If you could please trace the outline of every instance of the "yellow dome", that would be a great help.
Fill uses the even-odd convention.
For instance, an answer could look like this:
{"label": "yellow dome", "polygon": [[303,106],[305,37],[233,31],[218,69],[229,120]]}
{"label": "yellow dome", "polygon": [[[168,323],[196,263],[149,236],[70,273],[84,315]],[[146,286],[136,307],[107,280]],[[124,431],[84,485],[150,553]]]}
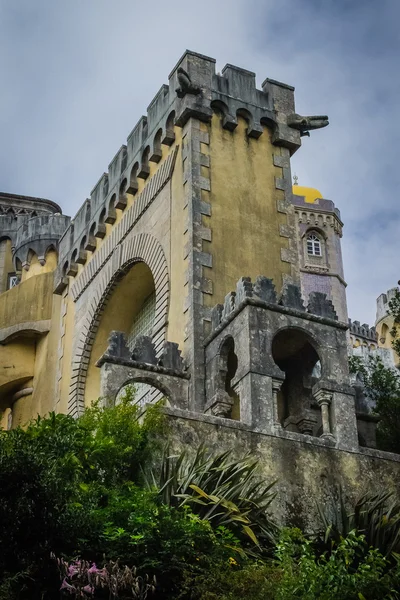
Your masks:
{"label": "yellow dome", "polygon": [[316,200],[323,197],[320,191],[314,188],[296,185],[292,187],[293,194],[298,196],[302,196],[305,198],[305,202],[310,203],[315,203]]}

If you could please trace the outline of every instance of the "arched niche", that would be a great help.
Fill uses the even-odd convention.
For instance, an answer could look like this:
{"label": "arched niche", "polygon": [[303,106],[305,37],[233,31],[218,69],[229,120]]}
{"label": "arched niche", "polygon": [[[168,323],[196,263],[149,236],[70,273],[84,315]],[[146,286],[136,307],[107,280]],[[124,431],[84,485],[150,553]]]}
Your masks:
{"label": "arched niche", "polygon": [[321,420],[320,411],[313,398],[312,387],[321,377],[323,370],[316,343],[305,330],[294,328],[285,328],[277,333],[272,342],[272,355],[275,362],[285,374],[285,378],[277,395],[278,420],[285,429],[313,435],[321,434]]}
{"label": "arched niche", "polygon": [[103,311],[100,317],[90,356],[86,379],[85,404],[89,404],[99,396],[100,384],[100,370],[95,364],[107,349],[109,334],[114,330],[126,333],[129,347],[133,348],[135,339],[138,335],[152,335],[156,308],[156,295],[154,279],[150,268],[143,262],[136,262],[131,267],[118,281],[106,303]]}
{"label": "arched niche", "polygon": [[238,358],[235,351],[235,344],[232,336],[228,336],[223,342],[220,349],[220,368],[223,379],[222,383],[225,391],[231,399],[232,405],[230,416],[231,419],[240,420],[240,400],[238,392],[234,385],[234,380],[238,366]]}
{"label": "arched niche", "polygon": [[124,398],[130,400],[134,405],[143,406],[147,404],[153,404],[161,400],[164,400],[165,406],[170,406],[169,397],[171,392],[166,387],[159,384],[158,383],[157,388],[154,384],[154,378],[143,376],[128,381],[121,387],[116,396],[116,405]]}

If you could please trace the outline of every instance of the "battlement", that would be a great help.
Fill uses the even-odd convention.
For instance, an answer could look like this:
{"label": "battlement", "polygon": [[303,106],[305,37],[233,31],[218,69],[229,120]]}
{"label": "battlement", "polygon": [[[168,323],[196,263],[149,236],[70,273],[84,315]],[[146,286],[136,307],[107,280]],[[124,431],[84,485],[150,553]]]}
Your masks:
{"label": "battlement", "polygon": [[338,322],[338,318],[332,303],[322,292],[311,292],[307,308],[303,302],[300,287],[292,284],[285,286],[279,299],[272,280],[260,275],[253,284],[249,277],[242,277],[237,283],[236,290],[228,293],[223,304],[217,304],[212,310],[211,317],[212,337],[218,332],[239,313],[246,304],[252,304],[257,306],[266,307],[270,310],[285,313],[293,313],[309,320],[327,320],[332,325],[342,328],[347,328],[343,324]]}
{"label": "battlement", "polygon": [[169,75],[169,84],[161,87],[147,108],[147,114],[141,117],[108,166],[108,172],[103,174],[71,222],[60,243],[60,263],[65,264],[71,260],[71,255],[82,247],[82,240],[86,241],[91,237],[104,237],[105,223],[112,223],[116,220],[115,209],[124,210],[127,205],[127,194],[135,196],[139,189],[139,179],[145,186],[150,173],[150,163],[159,163],[162,158],[161,146],[173,146],[175,139],[174,126],[183,127],[191,116],[209,123],[214,112],[220,115],[223,128],[233,132],[238,124],[238,117],[244,118],[248,122],[247,136],[259,139],[266,125],[272,132],[272,144],[288,148],[292,154],[300,147],[300,127],[296,120],[293,87],[268,79],[264,80],[261,90],[256,88],[255,73],[229,64],[224,67],[221,74],[215,72],[215,59],[190,51],[186,51]]}
{"label": "battlement", "polygon": [[350,334],[356,337],[356,338],[360,338],[369,342],[377,343],[378,337],[375,327],[371,327],[367,324],[363,324],[361,325],[359,321],[353,321],[349,318],[349,328]]}
{"label": "battlement", "polygon": [[386,293],[381,294],[377,299],[376,304],[377,304],[376,323],[377,323],[389,315],[389,304],[391,300],[393,300],[396,294],[399,290],[399,287],[389,289]]}
{"label": "battlement", "polygon": [[50,214],[45,214],[25,220],[19,227],[16,233],[14,245],[14,260],[18,259],[26,270],[29,270],[32,254],[36,254],[40,263],[44,265],[46,261],[46,255],[49,250],[57,250],[59,240],[68,226],[70,221],[70,217],[64,215]]}

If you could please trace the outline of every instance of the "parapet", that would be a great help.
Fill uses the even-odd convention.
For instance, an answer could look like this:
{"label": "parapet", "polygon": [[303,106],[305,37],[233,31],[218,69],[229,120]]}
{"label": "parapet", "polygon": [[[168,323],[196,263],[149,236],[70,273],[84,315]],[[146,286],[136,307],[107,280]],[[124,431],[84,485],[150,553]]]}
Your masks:
{"label": "parapet", "polygon": [[398,286],[390,289],[385,293],[381,294],[377,299],[376,304],[377,304],[376,323],[377,323],[389,315],[389,303],[395,298],[396,294],[399,290]]}
{"label": "parapet", "polygon": [[291,284],[285,286],[279,299],[278,299],[273,281],[267,277],[259,276],[253,284],[250,277],[243,277],[237,282],[236,290],[227,294],[224,304],[217,304],[212,310],[211,317],[212,335],[219,331],[238,314],[246,304],[251,304],[279,312],[297,314],[304,318],[328,320],[330,324],[336,324],[343,329],[343,324],[338,323],[338,318],[333,305],[326,295],[320,292],[310,292],[307,308],[304,304],[299,286]]}
{"label": "parapet", "polygon": [[115,221],[115,208],[126,208],[126,193],[134,195],[138,192],[138,179],[146,180],[150,174],[149,162],[158,163],[161,159],[161,144],[171,146],[175,140],[174,126],[182,127],[191,116],[209,123],[214,111],[221,115],[223,128],[232,131],[238,126],[237,116],[245,118],[248,124],[247,133],[249,137],[257,138],[263,133],[263,126],[267,126],[272,132],[272,143],[289,149],[292,154],[301,146],[300,138],[306,121],[311,129],[322,126],[313,122],[314,117],[301,118],[295,114],[294,88],[267,78],[262,85],[262,89],[256,89],[255,73],[229,64],[224,67],[221,74],[215,72],[215,59],[187,50],[170,73],[168,85],[163,85],[148,106],[146,115],[142,116],[108,166],[108,171],[102,175],[74,218],[60,243],[60,263],[65,264],[70,261],[71,255],[82,247],[82,240],[86,241],[98,231],[100,235],[105,222],[111,223]]}
{"label": "parapet", "polygon": [[369,342],[377,343],[378,337],[375,327],[371,327],[367,324],[362,324],[358,321],[353,321],[349,318],[349,328],[350,334],[356,336],[354,337],[361,338]]}
{"label": "parapet", "polygon": [[57,250],[59,241],[70,222],[70,217],[59,214],[49,214],[34,217],[24,221],[17,230],[14,245],[14,260],[18,259],[21,263],[23,268],[29,269],[31,259],[33,254],[36,254],[40,263],[44,265],[46,261],[46,254],[50,249]]}

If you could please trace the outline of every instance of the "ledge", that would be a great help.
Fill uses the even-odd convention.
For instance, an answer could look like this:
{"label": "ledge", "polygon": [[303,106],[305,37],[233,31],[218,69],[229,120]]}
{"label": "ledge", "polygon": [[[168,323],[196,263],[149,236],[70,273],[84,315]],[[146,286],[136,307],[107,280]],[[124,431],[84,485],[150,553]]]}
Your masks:
{"label": "ledge", "polygon": [[375,449],[362,447],[354,449],[343,447],[328,440],[294,432],[290,432],[283,429],[277,430],[274,432],[268,432],[256,429],[240,421],[214,416],[176,408],[164,407],[161,410],[168,416],[181,419],[206,423],[221,428],[233,429],[239,431],[269,438],[288,440],[302,445],[327,448],[331,451],[360,455],[370,458],[392,461],[398,463],[400,462],[400,455],[393,453]]}
{"label": "ledge", "polygon": [[38,335],[42,335],[49,332],[51,324],[51,320],[49,318],[48,320],[34,321],[19,323],[15,325],[0,329],[0,344],[4,344],[9,341],[14,337],[17,337],[21,332],[26,333]]}
{"label": "ledge", "polygon": [[38,323],[42,323],[51,320],[53,296],[53,283],[54,273],[53,271],[36,275],[29,278],[10,289],[0,295],[0,332],[16,327],[16,332],[26,329],[35,331]]}

